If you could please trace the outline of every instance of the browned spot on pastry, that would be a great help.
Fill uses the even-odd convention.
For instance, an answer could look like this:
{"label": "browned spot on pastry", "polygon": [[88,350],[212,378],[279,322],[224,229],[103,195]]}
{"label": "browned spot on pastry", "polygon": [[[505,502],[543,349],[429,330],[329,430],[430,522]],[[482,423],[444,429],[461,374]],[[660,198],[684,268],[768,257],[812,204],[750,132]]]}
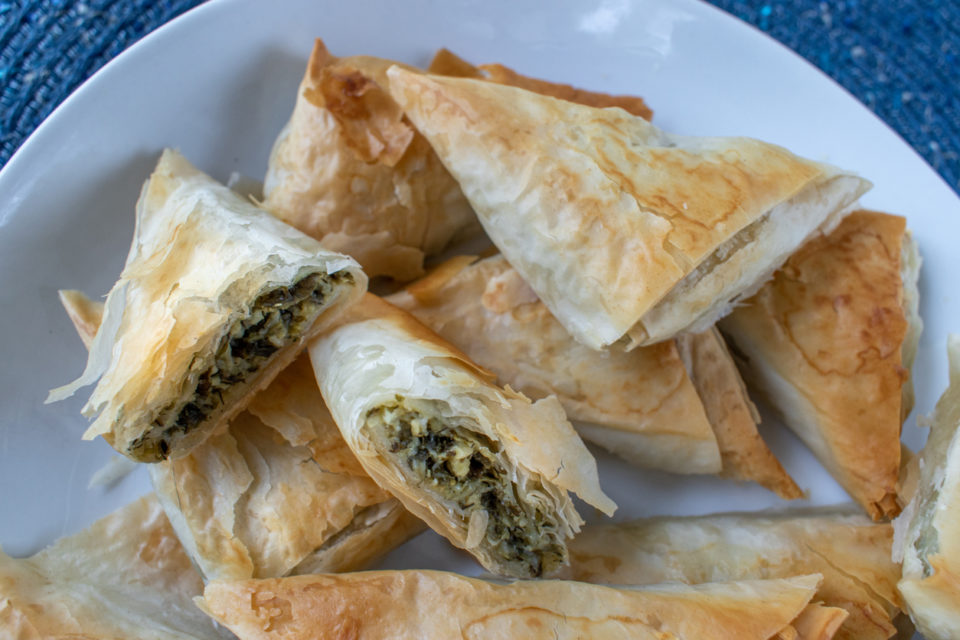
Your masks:
{"label": "browned spot on pastry", "polygon": [[266,632],[277,630],[293,619],[291,603],[287,599],[278,597],[271,592],[251,592],[251,609],[262,622],[262,630]]}
{"label": "browned spot on pastry", "polygon": [[360,70],[349,68],[326,67],[319,76],[319,81],[315,86],[304,88],[304,97],[314,105],[328,110],[341,126],[347,143],[367,162],[381,162],[389,166],[395,166],[414,138],[414,130],[405,120],[401,109],[378,83]]}

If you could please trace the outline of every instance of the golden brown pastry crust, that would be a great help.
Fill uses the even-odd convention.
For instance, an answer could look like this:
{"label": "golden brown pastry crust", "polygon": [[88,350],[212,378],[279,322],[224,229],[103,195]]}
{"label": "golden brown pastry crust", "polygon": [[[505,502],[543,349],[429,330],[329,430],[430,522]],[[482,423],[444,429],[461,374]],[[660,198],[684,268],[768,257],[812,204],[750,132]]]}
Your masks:
{"label": "golden brown pastry crust", "polygon": [[610,515],[616,506],[600,490],[595,461],[566,419],[556,398],[547,398],[534,403],[514,390],[495,386],[491,376],[409,314],[369,294],[333,328],[309,345],[310,357],[325,400],[345,440],[367,472],[379,485],[399,499],[405,507],[458,547],[468,549],[489,571],[526,576],[521,567],[495,553],[496,546],[484,537],[469,536],[473,526],[482,526],[475,534],[486,531],[486,522],[472,518],[486,511],[470,511],[437,493],[428,482],[419,482],[399,454],[367,424],[370,413],[401,403],[429,403],[442,419],[474,432],[492,444],[492,450],[520,496],[534,495],[553,524],[565,557],[563,541],[578,529],[581,521],[567,492],[573,493]]}
{"label": "golden brown pastry crust", "polygon": [[768,284],[721,323],[721,329],[731,337],[735,349],[743,353],[745,379],[762,392],[844,488],[876,519],[895,516],[899,511],[896,499],[900,461],[901,387],[909,374],[902,365],[902,344],[907,331],[901,273],[901,250],[906,224],[902,217],[860,210],[847,217],[832,233],[813,239],[798,250]]}
{"label": "golden brown pastry crust", "polygon": [[438,252],[455,239],[479,230],[474,214],[459,188],[424,138],[415,132],[387,91],[386,69],[394,62],[365,56],[338,58],[331,56],[321,40],[317,39],[297,95],[295,111],[274,145],[264,186],[264,207],[285,221],[322,242],[323,246],[355,256],[369,276],[385,275],[403,282],[421,275],[424,257]]}
{"label": "golden brown pastry crust", "polygon": [[[116,450],[137,461],[150,462],[183,455],[243,409],[254,393],[267,385],[334,316],[358,298],[366,288],[366,277],[353,259],[324,250],[317,242],[279,221],[196,169],[180,153],[165,149],[138,202],[134,239],[123,271],[107,298],[102,325],[92,343],[85,372],[74,382],[51,392],[49,400],[62,400],[84,386],[98,382],[84,408],[84,415],[97,418],[83,437],[103,436]],[[305,283],[305,314],[288,339],[283,339],[250,370],[220,371],[246,361],[250,353],[231,353],[232,343],[248,329],[255,333],[255,318],[280,313],[268,302],[257,302],[264,296],[280,293],[295,301],[292,291],[300,283]],[[195,402],[205,384],[210,406],[200,410]],[[328,284],[323,293],[314,297],[311,282]],[[235,371],[243,372],[236,381],[226,377]]]}
{"label": "golden brown pastry crust", "polygon": [[571,565],[564,577],[603,584],[654,584],[676,580],[688,584],[791,576],[815,572],[823,575],[823,581],[814,600],[845,609],[851,615],[837,633],[837,638],[883,640],[897,633],[895,622],[904,604],[896,586],[900,567],[890,559],[894,531],[889,524],[874,523],[865,517],[848,511],[831,513],[732,514],[692,517],[661,517],[624,523],[588,525],[570,545]]}
{"label": "golden brown pastry crust", "polygon": [[631,114],[648,120],[652,119],[653,113],[642,98],[634,96],[620,96],[580,89],[568,84],[556,83],[523,75],[501,64],[485,64],[475,67],[443,47],[435,55],[428,68],[429,73],[441,75],[482,79],[535,92],[544,95],[598,108],[619,107]]}
{"label": "golden brown pastry crust", "polygon": [[[337,466],[342,453],[349,455],[349,451],[328,450],[330,466],[324,466],[328,458],[309,445],[296,445],[249,413],[242,413],[230,422],[229,428],[216,434],[185,457],[155,465],[150,469],[154,486],[182,540],[206,579],[236,579],[287,575],[340,532],[348,528],[367,507],[396,502],[361,471]],[[393,546],[383,546],[381,552],[389,551]]]}
{"label": "golden brown pastry crust", "polygon": [[322,546],[310,555],[291,571],[289,575],[302,575],[319,573],[360,571],[381,559],[383,555],[428,529],[423,521],[411,514],[396,500],[392,499],[367,508],[356,515],[349,526],[324,542]]}
{"label": "golden brown pastry crust", "polygon": [[154,497],[146,496],[118,510],[77,534],[63,538],[28,559],[12,559],[0,550],[0,636],[17,640],[34,638],[84,640],[119,638],[147,640],[219,640],[231,637],[227,631],[214,625],[194,604],[192,599],[202,593],[203,585]]}
{"label": "golden brown pastry crust", "polygon": [[828,640],[837,636],[838,631],[849,616],[848,612],[838,607],[828,607],[818,603],[814,603],[806,607],[792,624],[792,632],[782,632],[777,636],[783,640],[789,640],[793,638],[807,640]]}
{"label": "golden brown pastry crust", "polygon": [[766,640],[782,632],[789,638],[826,636],[797,636],[791,623],[803,613],[819,581],[819,576],[698,586],[671,585],[643,588],[614,588],[567,581],[545,580],[497,584],[455,574],[432,571],[382,571],[335,575],[303,576],[278,580],[209,583],[200,606],[244,640],[301,640],[318,637],[364,639],[509,639],[642,638]]}
{"label": "golden brown pastry crust", "polygon": [[396,67],[388,71],[391,93],[420,132],[427,137],[468,198],[489,236],[562,324],[580,341],[595,349],[613,344],[628,334],[631,345],[659,342],[681,331],[706,329],[740,296],[752,292],[811,232],[841,216],[868,186],[867,182],[829,166],[798,158],[780,147],[744,138],[699,138],[671,136],[620,109],[596,109],[498,84],[471,79],[415,74]]}
{"label": "golden brown pastry crust", "polygon": [[757,429],[761,417],[749,398],[743,381],[721,335],[715,327],[704,332],[680,336],[676,341],[690,369],[690,374],[717,438],[723,465],[720,475],[738,480],[754,481],[787,500],[802,498],[803,493],[764,442]]}
{"label": "golden brown pastry crust", "polygon": [[498,376],[499,380],[535,400],[555,394],[580,435],[637,464],[679,473],[717,473],[720,469],[720,453],[714,433],[673,341],[621,353],[599,353],[575,342],[504,258],[498,255],[477,261],[469,256],[454,257],[387,300],[407,311]]}

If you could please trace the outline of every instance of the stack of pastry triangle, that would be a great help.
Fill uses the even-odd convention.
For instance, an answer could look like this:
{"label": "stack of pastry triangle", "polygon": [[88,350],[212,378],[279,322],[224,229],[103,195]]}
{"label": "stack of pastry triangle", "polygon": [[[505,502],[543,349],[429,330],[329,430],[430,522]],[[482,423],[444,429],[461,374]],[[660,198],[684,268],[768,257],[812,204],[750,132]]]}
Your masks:
{"label": "stack of pastry triangle", "polygon": [[671,341],[625,353],[599,353],[575,342],[504,258],[499,255],[479,260],[471,256],[455,257],[387,300],[406,310],[490,371],[502,382],[535,399],[556,395],[581,436],[640,466],[682,473],[718,473],[722,465],[717,440],[675,344]]}
{"label": "stack of pastry triangle", "polygon": [[911,616],[921,633],[930,640],[948,640],[957,638],[960,630],[960,336],[952,335],[948,337],[949,387],[940,398],[930,422],[931,432],[920,456],[918,487],[902,514],[893,524],[897,533],[894,556],[903,563],[902,579],[897,585],[904,598]]}
{"label": "stack of pastry triangle", "polygon": [[769,283],[720,324],[742,359],[744,375],[753,388],[758,389],[844,488],[876,519],[899,513],[897,497],[901,454],[900,435],[903,416],[908,413],[913,397],[906,379],[919,335],[916,282],[919,260],[901,217],[860,210],[846,218],[831,234],[816,238],[797,251]]}
{"label": "stack of pastry triangle", "polygon": [[786,499],[800,498],[801,492],[757,433],[755,412],[734,363],[715,329],[625,352],[597,352],[575,342],[502,255],[496,255],[480,260],[468,255],[452,258],[387,300],[409,312],[512,387],[535,399],[555,394],[582,437],[639,466],[689,474],[717,473],[740,480],[756,481]]}
{"label": "stack of pastry triangle", "polygon": [[[149,465],[149,471],[157,498],[191,562],[205,580],[279,576],[320,571],[344,571],[360,569],[424,529],[424,525],[368,477],[343,440],[318,390],[306,353],[288,367],[236,417],[184,457]],[[103,305],[76,291],[60,291],[61,302],[88,349],[102,321]]]}
{"label": "stack of pastry triangle", "polygon": [[248,401],[298,355],[306,343],[366,290],[367,278],[354,259],[325,250],[319,243],[280,221],[194,167],[178,151],[165,149],[138,200],[134,239],[122,273],[106,299],[103,325],[92,342],[85,371],[73,382],[50,392],[48,402],[66,399],[84,386],[97,383],[82,412],[94,420],[84,437],[90,439],[100,435],[119,452],[138,462],[156,462],[185,455],[244,408]]}
{"label": "stack of pastry triangle", "polygon": [[753,292],[816,229],[833,226],[869,186],[865,180],[827,165],[802,159],[779,147],[747,138],[708,138],[673,136],[620,109],[587,107],[512,87],[474,79],[428,76],[393,67],[388,72],[391,94],[459,183],[490,238],[569,332],[595,350],[622,340],[627,347],[662,341],[684,331],[700,331],[709,327],[739,299]]}
{"label": "stack of pastry triangle", "polygon": [[318,386],[346,442],[370,477],[401,501],[407,509],[456,546],[468,550],[486,569],[499,575],[525,578],[551,574],[566,562],[566,544],[583,522],[572,501],[572,494],[610,516],[617,507],[601,490],[595,460],[566,418],[558,399],[550,397],[533,402],[513,389],[494,385],[494,377],[406,312],[369,293],[335,327],[311,343],[308,349]]}

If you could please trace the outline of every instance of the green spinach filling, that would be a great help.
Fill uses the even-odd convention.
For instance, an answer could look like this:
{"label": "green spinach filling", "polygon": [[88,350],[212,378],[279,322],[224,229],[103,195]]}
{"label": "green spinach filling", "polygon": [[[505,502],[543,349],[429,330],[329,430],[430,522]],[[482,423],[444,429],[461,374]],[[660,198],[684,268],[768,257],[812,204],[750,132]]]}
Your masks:
{"label": "green spinach filling", "polygon": [[565,551],[553,517],[540,501],[524,500],[499,457],[500,446],[480,433],[450,424],[451,419],[442,417],[426,402],[419,402],[415,409],[398,397],[397,402],[373,409],[366,415],[367,425],[386,439],[391,454],[399,459],[408,472],[425,488],[458,508],[467,523],[475,512],[486,511],[487,525],[482,544],[496,556],[516,570],[517,575],[537,577],[551,572],[565,562]]}
{"label": "green spinach filling", "polygon": [[923,498],[918,506],[918,514],[916,524],[913,525],[919,533],[914,543],[914,547],[921,564],[924,578],[930,577],[934,572],[929,560],[929,556],[935,555],[940,552],[939,534],[934,524],[934,518],[936,511],[936,503],[939,496],[939,488],[936,488]]}
{"label": "green spinach filling", "polygon": [[247,380],[262,368],[275,353],[299,340],[320,314],[337,285],[341,282],[352,278],[351,274],[337,272],[333,274],[310,274],[290,286],[277,287],[260,295],[250,306],[248,314],[232,323],[217,344],[212,359],[206,354],[197,354],[189,370],[196,380],[192,394],[172,403],[157,413],[150,430],[132,442],[129,448],[139,459],[164,460],[170,454],[172,441],[195,429],[231,401],[231,389]]}

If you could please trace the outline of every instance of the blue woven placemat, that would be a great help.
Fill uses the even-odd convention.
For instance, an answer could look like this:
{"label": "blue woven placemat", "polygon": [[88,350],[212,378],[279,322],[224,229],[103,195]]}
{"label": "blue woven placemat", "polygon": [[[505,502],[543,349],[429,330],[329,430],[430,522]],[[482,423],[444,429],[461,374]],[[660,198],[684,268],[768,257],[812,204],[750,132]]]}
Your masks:
{"label": "blue woven placemat", "polygon": [[[882,118],[915,147],[956,192],[960,190],[960,0],[892,0],[885,2],[788,0],[776,2],[728,0],[711,0],[714,4],[769,33],[826,72]],[[68,94],[101,66],[150,31],[197,4],[202,0],[0,0],[0,167],[32,131]]]}

